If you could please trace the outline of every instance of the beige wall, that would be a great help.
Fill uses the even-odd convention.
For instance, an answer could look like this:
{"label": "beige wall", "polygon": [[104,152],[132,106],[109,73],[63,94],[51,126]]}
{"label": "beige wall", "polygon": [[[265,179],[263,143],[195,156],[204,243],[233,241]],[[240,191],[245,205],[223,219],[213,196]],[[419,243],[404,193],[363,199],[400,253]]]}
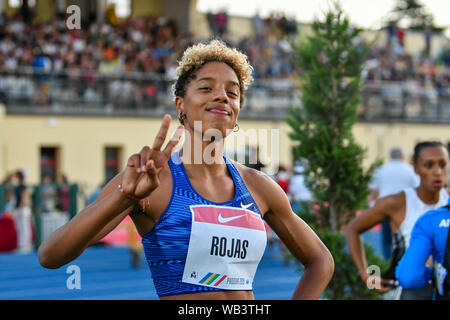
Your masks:
{"label": "beige wall", "polygon": [[38,183],[40,174],[39,163],[39,151],[41,147],[58,147],[60,152],[60,174],[66,173],[70,180],[87,184],[88,188],[93,188],[102,182],[104,178],[104,147],[109,146],[123,147],[121,163],[125,163],[125,159],[134,152],[138,152],[143,145],[149,144],[160,123],[159,119],[91,118],[73,117],[16,116],[12,115],[5,118],[2,143],[4,152],[3,158],[2,175],[21,167],[28,169],[28,183]]}
{"label": "beige wall", "polygon": [[131,16],[134,17],[144,16],[151,15],[159,15],[161,14],[162,2],[164,0],[134,0],[132,1]]}
{"label": "beige wall", "polygon": [[189,10],[189,32],[195,36],[204,38],[209,37],[210,34],[207,20],[206,15],[196,10],[197,5],[197,1],[195,0],[191,0]]}
{"label": "beige wall", "polygon": [[36,23],[46,23],[50,22],[54,19],[55,11],[55,5],[54,1],[50,0],[37,0],[35,9],[37,13],[37,14],[34,21]]}
{"label": "beige wall", "polygon": [[[66,173],[70,180],[80,183],[90,191],[104,180],[104,147],[109,146],[122,147],[122,167],[130,155],[139,151],[145,145],[151,145],[160,124],[160,118],[138,118],[54,117],[9,115],[3,116],[0,108],[0,172],[2,179],[7,173],[19,168],[26,168],[28,172],[28,183],[38,183],[40,174],[39,163],[39,151],[41,147],[60,147],[60,174]],[[378,157],[387,159],[390,147],[401,146],[408,158],[412,156],[413,145],[419,141],[432,139],[450,143],[450,125],[356,123],[354,130],[356,141],[367,148],[366,166]],[[244,135],[261,130],[268,132],[267,138],[258,137],[262,155],[271,155],[272,144],[279,145],[279,163],[292,166],[291,149],[293,145],[287,136],[291,128],[283,122],[253,121],[239,120],[240,131],[227,139],[227,145],[243,150],[245,143],[255,146],[252,141],[238,140]],[[279,129],[279,140],[270,141],[270,129]],[[177,121],[173,120],[169,134],[177,128]]]}

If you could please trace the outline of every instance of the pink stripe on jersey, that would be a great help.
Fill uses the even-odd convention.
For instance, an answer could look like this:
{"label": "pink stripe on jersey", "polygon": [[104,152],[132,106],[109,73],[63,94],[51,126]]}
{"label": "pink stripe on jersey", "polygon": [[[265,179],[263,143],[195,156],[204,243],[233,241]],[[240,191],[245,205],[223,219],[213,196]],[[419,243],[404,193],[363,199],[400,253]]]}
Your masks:
{"label": "pink stripe on jersey", "polygon": [[225,207],[211,206],[205,205],[207,206],[191,206],[191,209],[194,214],[194,219],[196,222],[200,222],[239,227],[263,231],[265,231],[263,220],[256,214],[246,209],[237,208],[231,207]]}

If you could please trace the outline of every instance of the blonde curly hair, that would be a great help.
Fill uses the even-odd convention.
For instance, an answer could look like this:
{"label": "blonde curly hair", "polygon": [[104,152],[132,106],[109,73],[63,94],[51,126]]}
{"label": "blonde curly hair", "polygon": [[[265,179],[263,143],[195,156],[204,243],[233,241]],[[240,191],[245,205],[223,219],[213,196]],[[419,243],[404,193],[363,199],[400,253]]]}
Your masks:
{"label": "blonde curly hair", "polygon": [[252,74],[253,68],[249,63],[246,55],[234,48],[230,48],[222,41],[216,39],[206,43],[199,43],[186,49],[182,57],[176,70],[176,76],[175,81],[172,87],[174,97],[184,97],[188,83],[195,78],[195,74],[204,64],[211,62],[223,62],[230,66],[236,74],[239,81],[240,93],[240,103],[242,107],[244,97],[244,93],[253,80]]}

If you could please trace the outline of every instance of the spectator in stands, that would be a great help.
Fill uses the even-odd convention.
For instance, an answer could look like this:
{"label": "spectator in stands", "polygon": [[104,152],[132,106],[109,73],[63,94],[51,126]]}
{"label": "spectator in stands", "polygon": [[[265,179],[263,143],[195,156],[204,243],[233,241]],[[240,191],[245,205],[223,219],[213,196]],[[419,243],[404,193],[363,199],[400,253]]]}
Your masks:
{"label": "spectator in stands", "polygon": [[51,71],[52,65],[50,58],[46,55],[45,55],[40,47],[35,48],[34,56],[32,64],[33,68],[35,82],[38,88],[39,89],[35,91],[37,95],[36,100],[38,104],[43,105],[48,105],[49,92],[50,88],[48,83],[49,79],[48,73]]}
{"label": "spectator in stands", "polygon": [[28,0],[22,0],[22,4],[20,9],[20,13],[25,23],[31,23],[34,15],[33,9],[30,7],[29,2]]}
{"label": "spectator in stands", "polygon": [[[70,71],[75,84],[71,83],[58,96],[77,101],[84,100],[98,104],[107,99],[107,91],[90,84],[84,83],[74,71],[84,73],[87,69],[92,78],[96,73],[109,74],[116,72],[135,72],[156,73],[173,78],[174,63],[179,59],[183,50],[192,44],[193,38],[189,35],[180,33],[174,20],[163,17],[150,16],[123,20],[116,17],[113,11],[108,11],[106,22],[96,22],[85,28],[66,32],[65,15],[58,14],[54,22],[45,24],[33,24],[27,21],[19,14],[12,18],[1,16],[3,20],[0,31],[0,66],[12,69],[27,67],[49,70],[56,72]],[[405,33],[392,24],[388,29],[391,38],[388,44],[382,47],[373,46],[370,50],[364,76],[365,81],[414,81],[421,78],[420,88],[427,95],[438,93],[446,94],[450,79],[448,50],[438,57],[431,57],[425,65],[420,59],[407,53],[401,45],[404,40]],[[255,36],[240,40],[236,47],[247,54],[255,68],[253,77],[276,82],[281,79],[290,81],[294,70],[301,72],[293,63],[289,39],[293,39],[297,33],[297,25],[296,20],[276,11],[264,19],[254,16]],[[221,13],[207,15],[213,36],[227,37],[228,17],[224,9]],[[48,105],[51,87],[44,81],[43,75],[34,79],[38,94],[34,105]],[[135,103],[141,104],[147,83],[136,90],[138,96],[132,95]],[[422,91],[414,90],[417,96]]]}
{"label": "spectator in stands", "polygon": [[225,34],[226,33],[228,32],[228,16],[226,11],[224,10],[222,10],[216,14],[215,17],[217,28],[218,37],[223,38]]}

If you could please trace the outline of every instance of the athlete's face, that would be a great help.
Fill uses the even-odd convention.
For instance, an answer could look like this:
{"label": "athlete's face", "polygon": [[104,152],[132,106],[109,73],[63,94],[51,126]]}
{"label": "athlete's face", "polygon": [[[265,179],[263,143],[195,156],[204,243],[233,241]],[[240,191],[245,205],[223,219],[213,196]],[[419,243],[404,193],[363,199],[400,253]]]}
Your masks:
{"label": "athlete's face", "polygon": [[218,62],[211,62],[206,64],[196,72],[196,76],[186,87],[186,93],[184,97],[177,97],[175,101],[178,113],[182,113],[186,115],[184,125],[186,129],[194,131],[194,121],[201,121],[202,129],[202,133],[209,129],[217,129],[225,137],[228,130],[232,130],[236,123],[240,108],[240,90],[238,77],[231,67],[224,63]]}
{"label": "athlete's face", "polygon": [[442,188],[443,188],[446,182],[446,177],[449,158],[448,151],[443,147],[435,146],[437,147],[428,147],[422,150],[419,155],[417,162],[414,166],[415,172],[420,176],[421,180],[421,185],[431,192],[438,192]]}

